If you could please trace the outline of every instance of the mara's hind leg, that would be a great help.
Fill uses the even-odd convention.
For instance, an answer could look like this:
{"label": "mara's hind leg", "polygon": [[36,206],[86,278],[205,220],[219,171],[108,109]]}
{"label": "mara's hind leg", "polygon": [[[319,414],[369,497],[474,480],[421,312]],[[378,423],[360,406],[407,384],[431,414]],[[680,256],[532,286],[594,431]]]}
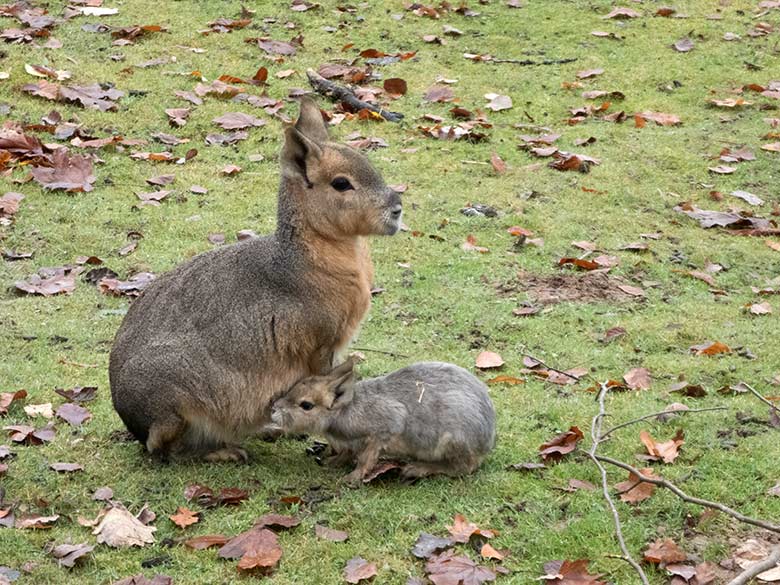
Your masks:
{"label": "mara's hind leg", "polygon": [[247,450],[235,445],[227,445],[206,453],[203,458],[209,462],[248,462],[249,456]]}
{"label": "mara's hind leg", "polygon": [[420,461],[409,463],[402,469],[401,474],[404,479],[411,480],[426,477],[432,475],[447,475],[453,477],[457,477],[473,473],[480,466],[483,457],[470,454],[465,454],[463,457],[456,460],[449,460],[433,462]]}
{"label": "mara's hind leg", "polygon": [[176,414],[173,414],[166,419],[153,422],[149,429],[146,445],[147,451],[154,456],[166,461],[171,453],[180,449],[181,443],[186,431],[187,427],[186,421]]}

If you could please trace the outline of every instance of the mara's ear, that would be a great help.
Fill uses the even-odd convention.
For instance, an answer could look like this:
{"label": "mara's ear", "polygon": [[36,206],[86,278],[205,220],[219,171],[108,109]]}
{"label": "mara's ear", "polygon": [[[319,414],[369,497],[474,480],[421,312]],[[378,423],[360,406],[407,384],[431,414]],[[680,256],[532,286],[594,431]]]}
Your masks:
{"label": "mara's ear", "polygon": [[355,379],[353,373],[349,372],[343,376],[338,384],[333,387],[333,400],[329,409],[341,408],[350,403],[354,397],[355,387]]}
{"label": "mara's ear", "polygon": [[326,376],[331,380],[338,380],[342,378],[346,374],[352,374],[355,363],[355,360],[351,357],[346,360],[346,361],[332,369]]}
{"label": "mara's ear", "polygon": [[299,131],[315,143],[322,144],[328,141],[328,134],[326,126],[319,108],[316,102],[311,97],[303,96],[300,100],[300,110],[299,117],[295,125]]}
{"label": "mara's ear", "polygon": [[297,129],[297,126],[289,126],[285,131],[285,139],[281,154],[282,175],[302,177],[306,183],[308,187],[312,187],[307,172],[307,167],[321,157],[322,150],[317,144]]}

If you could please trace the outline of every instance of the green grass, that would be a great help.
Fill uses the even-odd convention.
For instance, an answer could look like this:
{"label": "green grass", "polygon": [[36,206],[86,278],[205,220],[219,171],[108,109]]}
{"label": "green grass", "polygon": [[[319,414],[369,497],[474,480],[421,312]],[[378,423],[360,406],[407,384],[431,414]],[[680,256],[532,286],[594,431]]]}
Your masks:
{"label": "green grass", "polygon": [[[303,525],[281,536],[284,555],[273,583],[339,583],[345,561],[358,554],[379,565],[378,583],[400,584],[423,569],[408,553],[421,530],[442,534],[456,512],[501,532],[494,545],[511,551],[503,583],[531,583],[550,558],[591,558],[591,569],[622,585],[638,582],[628,565],[606,555],[618,553],[610,517],[599,492],[560,492],[571,477],[598,482],[598,473],[582,454],[537,474],[506,471],[508,464],[534,460],[540,443],[574,424],[586,430],[598,407],[585,387],[643,365],[654,374],[651,390],[608,396],[609,421],[624,421],[679,400],[693,406],[727,405],[729,411],[692,415],[669,424],[647,423],[620,431],[602,450],[633,463],[641,428],[664,440],[682,427],[687,437],[679,460],[660,470],[691,494],[724,502],[746,514],[779,521],[780,498],[765,495],[779,477],[777,429],[736,422],[737,411],[766,419],[766,409],[750,396],[721,396],[716,389],[743,380],[769,395],[779,393],[767,383],[780,369],[777,314],[752,319],[742,306],[760,300],[749,290],[776,277],[779,255],[758,238],[737,237],[700,227],[671,208],[683,200],[711,210],[743,205],[727,193],[744,188],[768,201],[755,213],[766,217],[778,199],[779,155],[759,149],[777,101],[748,93],[755,105],[741,110],[714,110],[705,103],[747,83],[767,84],[777,57],[776,36],[750,38],[756,2],[737,0],[719,10],[723,20],[709,20],[713,3],[693,0],[676,5],[689,19],[653,18],[654,6],[636,5],[646,16],[626,23],[600,19],[612,6],[605,1],[533,2],[516,11],[499,1],[473,6],[479,18],[449,14],[438,20],[416,17],[396,1],[359,7],[356,14],[335,12],[336,3],[323,0],[321,9],[294,14],[285,3],[253,3],[255,24],[239,32],[202,36],[196,33],[217,17],[237,17],[240,2],[122,2],[117,17],[70,19],[53,30],[65,48],[52,51],[6,44],[0,66],[11,78],[0,82],[0,100],[13,105],[9,118],[33,124],[54,107],[102,137],[113,131],[137,139],[162,130],[193,139],[175,153],[198,147],[199,155],[183,167],[131,160],[127,153],[102,150],[95,191],[85,194],[46,193],[33,182],[6,186],[26,194],[14,226],[0,228],[2,247],[35,252],[34,260],[0,264],[0,391],[28,389],[27,403],[62,402],[52,389],[97,384],[100,397],[88,405],[95,418],[77,430],[59,421],[57,439],[47,446],[17,447],[1,485],[18,512],[62,514],[53,530],[0,529],[1,564],[17,568],[31,560],[35,569],[19,583],[107,583],[141,571],[141,560],[170,554],[170,563],[144,572],[170,574],[177,583],[221,583],[235,580],[235,563],[219,561],[215,552],[163,546],[167,538],[244,531],[282,495],[301,495],[316,485],[333,498],[301,511]],[[338,471],[317,467],[300,441],[249,442],[251,465],[154,464],[136,444],[115,439],[122,424],[111,408],[107,375],[107,353],[128,301],[106,297],[82,281],[72,295],[47,298],[15,295],[11,285],[42,267],[72,263],[78,255],[97,255],[123,277],[145,269],[159,273],[210,247],[207,234],[273,230],[281,122],[272,120],[236,147],[205,147],[204,135],[217,130],[210,119],[231,110],[267,117],[261,110],[208,97],[181,130],[170,129],[164,109],[185,106],[172,91],[193,89],[195,78],[163,73],[199,71],[210,80],[224,74],[250,78],[261,64],[270,68],[269,96],[283,99],[291,87],[306,87],[304,70],[369,47],[388,52],[418,50],[415,59],[376,69],[382,76],[406,78],[410,91],[390,107],[406,115],[404,124],[346,122],[331,130],[337,140],[357,130],[391,144],[370,155],[390,183],[406,183],[405,221],[413,230],[445,237],[444,242],[405,233],[372,241],[377,285],[384,286],[353,345],[401,353],[403,358],[367,351],[361,375],[376,376],[417,360],[445,360],[471,367],[482,348],[502,353],[506,374],[517,374],[525,351],[560,369],[587,366],[591,376],[574,387],[552,386],[529,376],[524,386],[492,386],[500,436],[497,448],[477,475],[459,480],[433,478],[410,487],[386,481],[354,491],[341,488]],[[549,311],[525,320],[511,315],[527,293],[498,294],[496,286],[513,282],[520,271],[553,275],[560,256],[577,255],[573,240],[589,240],[622,261],[611,273],[636,286],[654,280],[644,302],[552,305]],[[157,513],[157,545],[135,550],[96,549],[81,568],[62,570],[43,550],[47,543],[94,541],[76,516],[94,517],[100,508],[90,494],[105,484],[134,512],[146,502]],[[696,558],[717,562],[729,556],[731,532],[749,532],[720,517],[693,538],[686,532],[685,517],[702,511],[659,492],[634,509],[619,503],[628,545],[637,556],[658,535],[671,536]],[[439,142],[417,131],[418,117],[428,112],[449,118],[449,104],[424,104],[421,97],[438,75],[459,80],[453,89],[462,107],[484,110],[486,92],[511,95],[514,109],[488,115],[494,125],[485,144]],[[34,80],[23,71],[25,62],[71,70],[74,83],[111,82],[127,93],[117,112],[103,113],[26,96],[19,87]],[[558,146],[603,160],[586,175],[528,168],[538,161],[519,148],[517,123],[544,125],[562,134]],[[193,483],[250,489],[251,498],[239,507],[207,510],[200,523],[182,532],[166,518],[185,502],[181,491]],[[627,97],[609,110],[624,109],[630,120],[617,125],[593,119],[567,127],[568,108],[583,105],[581,90],[621,90]],[[111,47],[109,35],[85,33],[80,25],[101,20],[112,25],[165,24],[170,32],[150,35],[127,47]],[[265,35],[284,41],[302,32],[305,47],[283,64],[273,64],[243,38]],[[174,194],[158,208],[134,209],[146,177],[175,172]],[[748,145],[758,157],[727,177],[708,173],[723,146]],[[756,357],[694,357],[687,348],[708,339],[749,348]],[[570,64],[533,67],[467,61],[464,51],[515,59],[579,59]],[[674,270],[702,269],[709,260],[728,268],[714,278],[727,295],[713,296],[706,285]],[[674,113],[684,121],[680,127],[635,126],[630,114],[645,110]],[[703,399],[682,398],[666,390],[680,375],[710,390]],[[545,244],[514,251],[506,227],[530,228]],[[492,204],[501,212],[497,219],[467,218],[458,212],[468,201]],[[316,521],[350,532],[349,542],[335,545],[313,536]],[[442,46],[424,44],[422,34],[441,34],[445,22],[465,32]],[[600,67],[606,72],[575,90],[561,88],[580,70]],[[656,230],[664,235],[642,254],[617,249]],[[176,55],[176,63],[124,73],[125,67],[163,55]],[[487,161],[495,151],[511,166],[506,174],[462,161]],[[60,476],[47,467],[53,461],[81,462],[85,472]],[[116,255],[131,230],[144,233],[137,250],[126,257]],[[622,325],[629,335],[606,346],[598,341],[605,329]],[[669,46],[694,30],[695,49],[680,55]],[[460,249],[468,233],[491,252],[481,255]],[[27,423],[22,407],[14,406],[2,424]],[[223,179],[218,170],[230,162],[245,168],[237,177]],[[616,31],[624,40],[596,39],[592,30]],[[648,568],[652,584],[667,582],[663,572]],[[272,75],[289,67],[299,74],[282,81]],[[596,136],[593,146],[575,147],[574,139]],[[188,192],[193,183],[210,189],[203,197]],[[759,19],[780,26],[780,10]],[[725,31],[741,34],[739,42],[722,41]],[[710,199],[712,189],[727,195],[721,204]],[[659,90],[676,79],[682,85],[673,92]],[[206,53],[194,54],[175,45],[202,47]],[[56,0],[49,9],[59,15],[63,3]],[[321,27],[348,24],[332,34]],[[609,470],[613,484],[626,476]],[[283,111],[294,118],[292,102]]]}

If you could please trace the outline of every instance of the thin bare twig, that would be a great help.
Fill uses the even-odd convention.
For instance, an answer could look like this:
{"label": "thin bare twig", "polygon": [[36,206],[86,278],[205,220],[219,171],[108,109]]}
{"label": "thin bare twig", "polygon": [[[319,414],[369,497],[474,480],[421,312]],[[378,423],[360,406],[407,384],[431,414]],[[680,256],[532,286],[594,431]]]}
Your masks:
{"label": "thin bare twig", "polygon": [[371,348],[365,347],[350,347],[351,350],[372,352],[373,353],[377,353],[391,356],[396,357],[406,358],[411,357],[407,355],[385,350]]}
{"label": "thin bare twig", "polygon": [[540,61],[528,60],[507,59],[495,58],[488,61],[492,63],[503,63],[514,64],[524,66],[550,65],[565,64],[577,61],[577,58],[549,59]]}
{"label": "thin bare twig", "polygon": [[601,435],[600,440],[604,440],[615,431],[650,418],[656,417],[660,415],[669,414],[678,414],[725,410],[729,409],[723,406],[718,407],[710,407],[697,409],[679,410],[667,410],[642,416],[617,425],[608,430]]}
{"label": "thin bare twig", "polygon": [[598,397],[599,405],[599,412],[593,419],[591,425],[591,436],[592,442],[591,447],[587,454],[598,468],[601,475],[603,496],[608,504],[614,520],[616,537],[618,541],[623,554],[621,558],[630,564],[638,574],[641,580],[644,585],[649,585],[648,579],[640,565],[635,561],[629,552],[622,533],[622,528],[620,518],[615,505],[609,492],[609,487],[606,470],[598,459],[597,450],[602,438],[601,431],[603,420],[606,414],[605,407],[605,396],[609,389],[606,383],[602,383]]}
{"label": "thin bare twig", "polygon": [[694,504],[718,510],[744,523],[754,525],[776,533],[780,533],[780,526],[746,516],[723,504],[706,500],[688,495],[673,483],[665,479],[646,476],[641,473],[638,469],[624,462],[608,457],[600,455],[595,455],[596,459],[602,462],[616,466],[635,474],[638,480],[668,489],[684,501]]}
{"label": "thin bare twig", "polygon": [[780,415],[780,407],[777,406],[758,392],[758,391],[748,384],[743,381],[743,385],[753,394],[760,400],[766,404],[772,409],[776,411]]}
{"label": "thin bare twig", "polygon": [[548,365],[543,361],[527,352],[523,348],[522,355],[523,355],[536,361],[540,365],[547,369],[547,370],[552,371],[567,377],[577,382],[581,379],[578,377],[567,373],[567,372],[557,369]]}
{"label": "thin bare twig", "polygon": [[740,574],[728,583],[728,585],[745,585],[752,579],[759,574],[776,566],[780,560],[780,546],[777,546],[766,559],[755,564],[749,566]]}

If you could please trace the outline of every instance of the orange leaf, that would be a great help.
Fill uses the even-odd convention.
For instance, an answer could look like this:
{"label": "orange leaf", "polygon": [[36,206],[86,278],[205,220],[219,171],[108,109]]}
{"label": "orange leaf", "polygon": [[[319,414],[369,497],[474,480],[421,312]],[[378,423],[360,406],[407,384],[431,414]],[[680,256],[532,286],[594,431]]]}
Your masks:
{"label": "orange leaf", "polygon": [[185,507],[179,507],[176,514],[170,516],[170,518],[175,524],[181,528],[185,528],[190,525],[197,523],[199,520],[198,514]]}

